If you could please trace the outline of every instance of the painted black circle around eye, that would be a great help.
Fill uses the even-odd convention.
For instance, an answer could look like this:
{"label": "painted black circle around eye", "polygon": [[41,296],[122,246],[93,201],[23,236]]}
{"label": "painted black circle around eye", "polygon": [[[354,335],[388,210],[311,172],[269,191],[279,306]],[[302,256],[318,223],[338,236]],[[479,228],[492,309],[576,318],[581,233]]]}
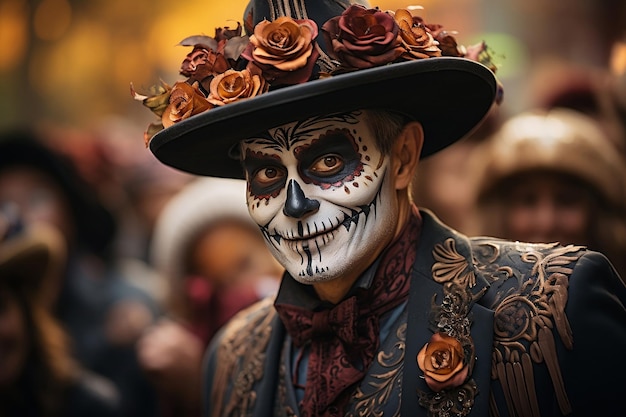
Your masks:
{"label": "painted black circle around eye", "polygon": [[303,178],[313,183],[322,184],[336,184],[349,177],[351,178],[362,168],[361,156],[358,151],[358,148],[352,135],[345,129],[339,129],[328,133],[322,136],[316,141],[309,146],[303,149],[298,153],[299,167],[300,172]]}

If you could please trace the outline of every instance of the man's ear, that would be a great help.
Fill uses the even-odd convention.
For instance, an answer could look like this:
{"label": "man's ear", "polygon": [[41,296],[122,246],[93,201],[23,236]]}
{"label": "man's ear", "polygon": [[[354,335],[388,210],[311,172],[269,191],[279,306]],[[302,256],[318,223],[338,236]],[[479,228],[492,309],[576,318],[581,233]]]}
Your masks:
{"label": "man's ear", "polygon": [[420,123],[416,122],[407,123],[394,143],[392,150],[392,162],[395,173],[395,188],[398,190],[407,188],[413,178],[416,171],[420,156],[424,139],[423,129]]}

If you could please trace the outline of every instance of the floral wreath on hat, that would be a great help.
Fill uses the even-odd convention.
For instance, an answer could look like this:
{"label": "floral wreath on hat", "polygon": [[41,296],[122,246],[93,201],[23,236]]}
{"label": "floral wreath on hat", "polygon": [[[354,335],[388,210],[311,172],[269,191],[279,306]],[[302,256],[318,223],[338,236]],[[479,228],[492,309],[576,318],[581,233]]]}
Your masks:
{"label": "floral wreath on hat", "polygon": [[[214,37],[199,35],[186,38],[179,43],[183,46],[194,46],[183,61],[179,73],[188,78],[171,86],[164,82],[151,87],[148,95],[139,94],[131,84],[131,96],[141,102],[161,119],[149,125],[143,136],[147,147],[154,134],[180,121],[213,108],[260,95],[274,89],[349,72],[386,65],[397,62],[447,56],[467,58],[482,63],[495,73],[497,67],[485,42],[466,47],[457,43],[455,33],[444,30],[443,25],[426,23],[422,17],[413,15],[408,9],[400,9],[394,12],[353,4],[340,15],[329,19],[319,28],[313,20],[281,16],[273,21],[263,20],[253,28],[251,35],[242,35],[242,25],[238,22],[236,28],[217,28]],[[317,41],[320,31],[328,50],[322,51]],[[330,60],[318,59],[327,53]]]}

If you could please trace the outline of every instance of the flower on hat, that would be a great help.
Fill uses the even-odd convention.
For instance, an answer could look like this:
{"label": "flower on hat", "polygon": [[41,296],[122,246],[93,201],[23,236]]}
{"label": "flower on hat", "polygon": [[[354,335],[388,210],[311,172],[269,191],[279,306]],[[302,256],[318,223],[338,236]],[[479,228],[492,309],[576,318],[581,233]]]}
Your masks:
{"label": "flower on hat", "polygon": [[404,52],[401,41],[398,37],[399,27],[390,13],[383,12],[378,9],[368,9],[361,5],[354,4],[347,9],[339,16],[330,19],[322,27],[323,33],[330,47],[329,54],[336,59],[345,67],[353,69],[364,69],[382,65],[392,62],[401,56]]}
{"label": "flower on hat", "polygon": [[161,116],[162,124],[166,128],[181,120],[185,119],[191,116],[205,111],[213,107],[211,103],[207,100],[200,90],[197,81],[191,85],[186,82],[177,82],[170,91],[169,104]]}
{"label": "flower on hat", "polygon": [[[165,83],[153,88],[150,95],[138,94],[131,85],[131,94],[161,118],[161,122],[151,124],[143,136],[147,145],[155,133],[193,115],[218,107],[262,94],[273,89],[294,85],[347,72],[356,71],[403,61],[448,56],[463,57],[479,61],[495,72],[496,66],[492,63],[489,51],[484,43],[468,47],[457,44],[454,33],[444,30],[442,25],[427,24],[421,16],[413,16],[409,10],[401,9],[394,12],[353,4],[340,15],[330,18],[319,29],[315,21],[282,16],[272,21],[264,20],[258,23],[250,36],[242,35],[242,26],[238,22],[236,28],[217,28],[214,37],[202,35],[192,36],[181,41],[180,45],[194,47],[181,63],[180,74],[188,78],[177,83],[171,88]],[[326,53],[331,57],[331,69],[326,65],[317,65],[322,53],[317,38],[320,31],[327,47]]]}
{"label": "flower on hat", "polygon": [[400,38],[405,49],[403,56],[408,59],[421,59],[433,57],[437,57],[442,55],[442,50],[438,47],[439,43],[434,37],[429,29],[422,21],[420,17],[413,17],[411,13],[406,9],[402,9],[397,11],[394,17],[400,29]]}
{"label": "flower on hat", "polygon": [[216,76],[211,82],[210,87],[210,92],[207,101],[216,106],[220,106],[245,98],[250,98],[259,94],[265,90],[267,85],[265,81],[259,74],[255,73],[248,67],[240,71],[229,69],[223,73]]}
{"label": "flower on hat", "polygon": [[264,78],[269,82],[276,85],[291,85],[305,82],[310,79],[314,66],[319,54],[315,46],[315,39],[319,33],[316,23],[309,19],[302,19],[298,20],[283,16],[272,22],[265,20],[257,24],[254,29],[254,34],[250,36],[250,42],[247,49],[242,53],[243,57],[254,63],[262,70]]}

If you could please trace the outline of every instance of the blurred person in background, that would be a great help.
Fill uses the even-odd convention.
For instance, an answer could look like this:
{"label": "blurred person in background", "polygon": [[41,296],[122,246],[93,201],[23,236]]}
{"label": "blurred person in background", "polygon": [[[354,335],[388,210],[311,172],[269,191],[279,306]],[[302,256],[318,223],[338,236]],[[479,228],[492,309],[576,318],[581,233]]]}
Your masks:
{"label": "blurred person in background", "polygon": [[62,235],[54,228],[40,223],[25,227],[14,214],[8,211],[0,211],[0,415],[4,417],[114,417],[122,415],[119,410],[119,393],[111,382],[81,368],[71,356],[66,335],[44,301],[48,299],[48,283],[60,273],[66,253]]}
{"label": "blurred person in background", "polygon": [[140,362],[161,392],[161,416],[201,416],[201,366],[204,350],[217,331],[237,312],[259,300],[276,292],[283,269],[271,255],[257,226],[249,216],[244,195],[246,184],[240,180],[213,178],[201,178],[189,184],[166,205],[157,221],[152,246],[153,263],[169,282],[168,316],[147,331],[138,346]]}
{"label": "blurred person in background", "polygon": [[63,235],[68,254],[60,278],[50,290],[48,303],[70,337],[74,356],[82,366],[111,380],[121,393],[121,406],[126,416],[151,416],[155,411],[154,391],[139,367],[134,344],[144,328],[152,322],[157,313],[154,303],[148,295],[129,284],[116,270],[111,248],[116,232],[117,220],[99,199],[96,190],[87,186],[69,160],[51,148],[45,141],[45,132],[19,131],[6,131],[0,139],[0,204],[14,207],[26,224],[43,223],[56,227]]}
{"label": "blurred person in background", "polygon": [[555,61],[538,66],[528,84],[528,93],[530,97],[530,109],[568,108],[585,114],[595,120],[606,137],[616,148],[625,159],[626,157],[626,119],[623,112],[625,107],[622,101],[626,100],[624,87],[620,87],[620,76],[604,68],[589,68],[569,62]]}
{"label": "blurred person in background", "polygon": [[449,147],[421,161],[411,184],[411,194],[417,204],[435,212],[439,218],[451,227],[463,233],[471,233],[473,229],[472,219],[466,214],[472,210],[474,204],[471,183],[472,177],[471,172],[472,166],[467,156],[473,152],[478,146],[500,126],[503,117],[499,108],[494,106],[480,126],[468,136],[453,144]]}
{"label": "blurred person in background", "polygon": [[97,125],[89,129],[80,129],[51,125],[46,126],[47,143],[60,153],[70,158],[81,176],[107,206],[116,218],[118,227],[111,251],[114,255],[116,266],[121,272],[122,278],[126,279],[132,286],[138,287],[148,294],[162,307],[166,300],[166,284],[150,263],[148,254],[155,221],[167,201],[194,177],[188,174],[161,164],[145,152],[145,146],[132,139],[142,134],[142,127],[122,117],[107,116],[102,118]]}
{"label": "blurred person in background", "polygon": [[548,110],[536,110],[523,113],[509,119],[476,153],[476,233],[532,243],[549,242],[584,245],[606,254],[623,278],[626,274],[626,169],[617,149],[593,118],[571,109],[556,108]]}

